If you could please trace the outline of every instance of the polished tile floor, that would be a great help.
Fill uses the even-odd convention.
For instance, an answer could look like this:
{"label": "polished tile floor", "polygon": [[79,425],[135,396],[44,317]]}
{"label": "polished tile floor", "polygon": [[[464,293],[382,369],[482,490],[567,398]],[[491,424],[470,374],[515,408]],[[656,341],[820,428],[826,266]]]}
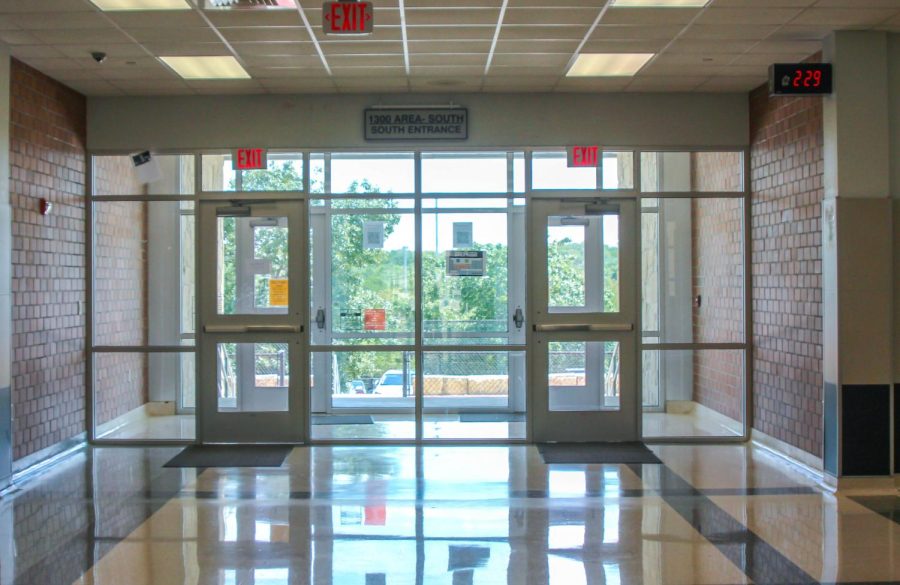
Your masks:
{"label": "polished tile floor", "polygon": [[900,505],[896,496],[849,497],[824,493],[811,478],[765,451],[738,446],[654,446],[664,465],[545,465],[534,447],[297,447],[280,468],[164,469],[163,465],[178,448],[86,448],[21,485],[18,492],[0,499],[0,584],[133,585],[153,584],[278,585],[285,584],[410,585],[683,583],[687,584],[900,582]]}

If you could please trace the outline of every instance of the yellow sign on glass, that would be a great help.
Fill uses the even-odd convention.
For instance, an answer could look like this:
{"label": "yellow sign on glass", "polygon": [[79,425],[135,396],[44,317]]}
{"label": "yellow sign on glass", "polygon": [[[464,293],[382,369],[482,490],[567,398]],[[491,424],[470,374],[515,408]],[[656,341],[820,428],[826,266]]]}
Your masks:
{"label": "yellow sign on glass", "polygon": [[289,283],[288,279],[269,279],[269,306],[274,307],[285,307],[289,305],[288,299]]}

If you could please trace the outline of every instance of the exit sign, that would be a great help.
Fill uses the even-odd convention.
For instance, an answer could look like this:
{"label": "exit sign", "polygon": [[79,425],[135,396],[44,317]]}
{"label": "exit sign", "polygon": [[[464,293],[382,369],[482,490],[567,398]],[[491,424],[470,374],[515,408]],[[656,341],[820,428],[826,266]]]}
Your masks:
{"label": "exit sign", "polygon": [[354,35],[369,34],[373,31],[374,17],[372,2],[365,1],[342,0],[338,1],[325,2],[323,6],[323,26],[325,34],[332,35]]}
{"label": "exit sign", "polygon": [[567,167],[573,168],[595,167],[599,166],[599,146],[574,146],[567,149]]}
{"label": "exit sign", "polygon": [[239,148],[233,154],[233,170],[255,170],[267,168],[267,150],[260,148]]}

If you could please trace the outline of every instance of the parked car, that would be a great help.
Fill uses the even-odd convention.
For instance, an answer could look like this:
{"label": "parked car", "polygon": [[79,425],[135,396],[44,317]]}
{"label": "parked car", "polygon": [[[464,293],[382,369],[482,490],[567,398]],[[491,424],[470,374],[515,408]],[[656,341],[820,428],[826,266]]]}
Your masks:
{"label": "parked car", "polygon": [[[400,370],[388,370],[382,376],[375,388],[374,393],[381,396],[398,397],[404,397],[403,390],[404,386],[403,381],[403,372]],[[409,372],[406,384],[408,395],[412,395],[414,391],[412,387],[414,372]]]}
{"label": "parked car", "polygon": [[349,389],[349,394],[365,394],[367,393],[365,385],[362,380],[353,380],[348,383]]}

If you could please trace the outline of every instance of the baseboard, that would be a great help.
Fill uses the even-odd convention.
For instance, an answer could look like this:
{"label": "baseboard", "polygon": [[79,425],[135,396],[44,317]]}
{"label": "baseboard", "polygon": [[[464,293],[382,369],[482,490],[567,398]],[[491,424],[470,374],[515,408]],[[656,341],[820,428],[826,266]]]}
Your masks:
{"label": "baseboard", "polygon": [[81,433],[73,437],[14,461],[13,466],[14,481],[20,476],[24,474],[30,473],[38,467],[61,454],[83,445],[87,439],[86,433]]}
{"label": "baseboard", "polygon": [[714,421],[734,434],[740,436],[743,434],[742,430],[744,426],[740,422],[700,403],[692,402],[693,406],[693,412],[699,416],[711,421]]}
{"label": "baseboard", "polygon": [[824,464],[823,459],[760,431],[756,429],[751,429],[751,441],[783,457],[800,466],[805,468],[819,476],[822,476],[824,472]]}
{"label": "baseboard", "polygon": [[148,404],[144,404],[113,419],[96,427],[95,437],[100,438],[126,425],[140,421],[150,417],[150,409]]}
{"label": "baseboard", "polygon": [[665,402],[665,414],[676,414],[685,415],[693,413],[697,403],[687,400],[674,400]]}
{"label": "baseboard", "polygon": [[174,416],[176,413],[176,403],[173,401],[162,401],[158,402],[149,402],[144,405],[147,416]]}

